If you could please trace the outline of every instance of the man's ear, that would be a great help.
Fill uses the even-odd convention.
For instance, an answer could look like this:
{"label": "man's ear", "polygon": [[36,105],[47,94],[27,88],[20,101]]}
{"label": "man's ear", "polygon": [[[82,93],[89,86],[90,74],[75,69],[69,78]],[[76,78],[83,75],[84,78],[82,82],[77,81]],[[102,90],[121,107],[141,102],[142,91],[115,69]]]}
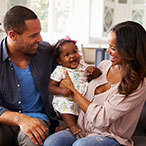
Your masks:
{"label": "man's ear", "polygon": [[62,65],[62,60],[61,62],[60,58],[58,58],[56,59],[59,64]]}
{"label": "man's ear", "polygon": [[12,30],[11,29],[8,33],[9,36],[14,42],[17,38],[17,33]]}

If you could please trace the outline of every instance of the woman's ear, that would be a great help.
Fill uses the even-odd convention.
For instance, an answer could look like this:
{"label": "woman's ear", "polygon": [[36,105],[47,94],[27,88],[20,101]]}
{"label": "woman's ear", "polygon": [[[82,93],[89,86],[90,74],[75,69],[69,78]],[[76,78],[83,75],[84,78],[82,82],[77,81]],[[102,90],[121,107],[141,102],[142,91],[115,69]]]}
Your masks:
{"label": "woman's ear", "polygon": [[62,62],[60,58],[58,58],[56,59],[59,64],[62,65]]}

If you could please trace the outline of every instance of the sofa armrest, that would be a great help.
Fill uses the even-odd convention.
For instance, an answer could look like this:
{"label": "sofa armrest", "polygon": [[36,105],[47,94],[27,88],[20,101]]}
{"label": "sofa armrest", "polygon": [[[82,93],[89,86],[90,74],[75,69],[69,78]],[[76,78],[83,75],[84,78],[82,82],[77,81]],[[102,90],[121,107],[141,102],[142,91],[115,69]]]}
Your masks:
{"label": "sofa armrest", "polygon": [[139,121],[138,122],[137,126],[133,135],[134,136],[146,136],[146,101],[145,103],[142,110]]}

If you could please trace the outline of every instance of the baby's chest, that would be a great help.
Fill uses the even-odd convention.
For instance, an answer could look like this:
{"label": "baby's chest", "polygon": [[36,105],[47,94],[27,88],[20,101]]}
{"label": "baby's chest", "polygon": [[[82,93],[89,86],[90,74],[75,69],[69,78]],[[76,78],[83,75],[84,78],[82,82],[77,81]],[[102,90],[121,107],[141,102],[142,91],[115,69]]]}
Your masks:
{"label": "baby's chest", "polygon": [[87,78],[84,72],[73,72],[75,73],[72,72],[69,74],[71,79],[72,79],[73,83],[74,81],[77,82],[82,82],[80,83],[85,82],[87,81]]}

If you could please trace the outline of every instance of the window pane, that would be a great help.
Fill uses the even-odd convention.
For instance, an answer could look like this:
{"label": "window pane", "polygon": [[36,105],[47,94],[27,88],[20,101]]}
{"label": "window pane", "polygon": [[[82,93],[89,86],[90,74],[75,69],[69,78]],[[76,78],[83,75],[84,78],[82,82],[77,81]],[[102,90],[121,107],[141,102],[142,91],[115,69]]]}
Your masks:
{"label": "window pane", "polygon": [[127,0],[119,0],[119,3],[123,4],[127,4]]}
{"label": "window pane", "polygon": [[35,13],[36,13],[40,20],[42,28],[42,32],[47,32],[48,30],[48,12],[49,8],[48,10],[49,6],[49,0],[31,0],[31,7]]}
{"label": "window pane", "polygon": [[144,4],[145,2],[145,0],[133,0],[133,4]]}
{"label": "window pane", "polygon": [[54,8],[55,12],[54,11],[55,15],[54,14],[55,21],[55,31],[58,32],[63,32],[67,31],[68,25],[69,14],[70,8],[70,1],[68,0],[54,0],[55,4],[55,10]]}
{"label": "window pane", "polygon": [[141,24],[142,26],[143,24],[144,11],[142,10],[133,10],[132,13],[132,20],[137,22]]}
{"label": "window pane", "polygon": [[113,21],[113,19],[114,9],[109,7],[105,7],[104,16],[104,32],[108,32],[112,25]]}
{"label": "window pane", "polygon": [[114,2],[114,0],[113,0],[107,0],[105,1]]}
{"label": "window pane", "polygon": [[8,0],[8,8],[12,7],[16,5],[21,5],[26,6],[27,4],[27,0]]}

